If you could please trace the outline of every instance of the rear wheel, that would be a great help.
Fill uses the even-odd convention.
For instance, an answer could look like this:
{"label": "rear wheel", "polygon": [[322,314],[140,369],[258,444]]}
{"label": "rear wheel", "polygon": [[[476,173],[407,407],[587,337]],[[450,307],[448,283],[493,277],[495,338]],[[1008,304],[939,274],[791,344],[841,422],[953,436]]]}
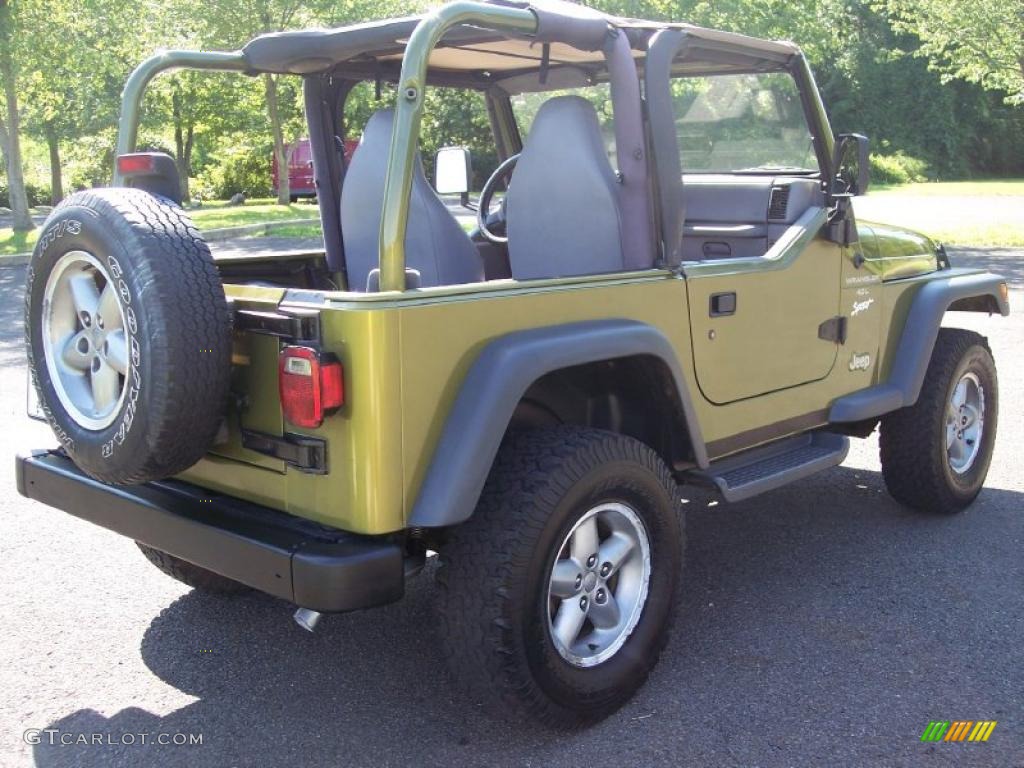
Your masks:
{"label": "rear wheel", "polygon": [[222,595],[239,594],[251,591],[248,586],[141,543],[135,542],[144,555],[157,569],[176,580],[190,587],[203,592]]}
{"label": "rear wheel", "polygon": [[679,493],[667,468],[649,447],[631,438],[590,429],[561,427],[518,434],[503,446],[473,518],[458,528],[441,553],[442,619],[453,676],[476,699],[505,716],[511,711],[559,727],[575,727],[600,720],[615,711],[643,685],[667,639],[682,561],[683,537]]}
{"label": "rear wheel", "polygon": [[984,483],[992,456],[998,418],[998,385],[995,365],[985,338],[976,333],[961,329],[941,328],[918,400],[915,404],[883,417],[880,431],[880,453],[884,480],[891,495],[904,505],[927,512],[954,513],[963,510],[977,497]]}

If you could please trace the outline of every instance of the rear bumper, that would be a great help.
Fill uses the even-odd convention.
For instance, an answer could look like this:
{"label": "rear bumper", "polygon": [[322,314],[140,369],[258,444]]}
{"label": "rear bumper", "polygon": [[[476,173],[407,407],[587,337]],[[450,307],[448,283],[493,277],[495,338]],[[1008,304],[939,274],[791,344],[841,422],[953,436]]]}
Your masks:
{"label": "rear bumper", "polygon": [[393,542],[340,532],[284,513],[173,480],[128,487],[109,486],[85,475],[66,456],[55,452],[40,452],[16,457],[17,490],[24,495],[269,594],[320,612],[339,612],[385,604],[401,598],[404,592],[403,550]]}

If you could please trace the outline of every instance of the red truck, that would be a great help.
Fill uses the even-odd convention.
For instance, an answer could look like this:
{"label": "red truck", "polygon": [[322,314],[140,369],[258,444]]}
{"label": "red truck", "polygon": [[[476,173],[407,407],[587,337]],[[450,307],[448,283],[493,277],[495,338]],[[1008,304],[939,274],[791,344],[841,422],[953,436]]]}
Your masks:
{"label": "red truck", "polygon": [[[288,179],[289,191],[289,197],[293,202],[302,197],[316,197],[316,190],[310,142],[308,138],[303,138],[296,141],[291,148]],[[347,165],[357,145],[359,140],[349,139],[344,141],[344,156]],[[276,155],[272,154],[272,166],[271,170],[273,188],[276,192],[279,187],[279,173]]]}

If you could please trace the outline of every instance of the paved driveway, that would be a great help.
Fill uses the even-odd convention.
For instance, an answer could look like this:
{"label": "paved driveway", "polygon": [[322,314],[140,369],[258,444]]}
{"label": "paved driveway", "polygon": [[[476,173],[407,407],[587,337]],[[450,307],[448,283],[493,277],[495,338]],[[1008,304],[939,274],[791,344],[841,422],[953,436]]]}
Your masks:
{"label": "paved driveway", "polygon": [[[854,208],[859,219],[902,226],[947,238],[952,242],[993,242],[985,239],[995,232],[1024,231],[1024,195],[996,194],[977,195],[937,194],[926,185],[922,185],[909,192],[893,191],[867,195],[855,199]],[[1008,242],[1004,238],[994,242]]]}
{"label": "paved driveway", "polygon": [[[585,732],[565,735],[488,720],[451,695],[434,635],[434,591],[429,571],[411,584],[406,600],[384,609],[326,619],[314,636],[295,627],[287,604],[256,595],[230,601],[194,594],[154,570],[126,540],[15,495],[11,465],[16,447],[49,444],[48,429],[24,418],[24,375],[20,332],[22,268],[0,269],[0,583],[0,764],[214,766],[522,765],[527,766],[1024,766],[1024,487],[1022,421],[1024,410],[1024,294],[1014,290],[1015,314],[1008,319],[969,315],[965,323],[990,335],[1002,379],[1001,429],[988,487],[967,514],[950,518],[922,517],[897,507],[883,491],[874,438],[857,444],[844,466],[748,502],[729,506],[686,488],[690,546],[678,630],[647,687],[617,716]],[[929,720],[993,719],[999,722],[987,744],[922,744],[918,739]],[[200,746],[140,745],[141,734],[200,734]],[[60,737],[98,734],[114,744],[60,746]],[[21,736],[28,728],[59,730],[32,747]]]}

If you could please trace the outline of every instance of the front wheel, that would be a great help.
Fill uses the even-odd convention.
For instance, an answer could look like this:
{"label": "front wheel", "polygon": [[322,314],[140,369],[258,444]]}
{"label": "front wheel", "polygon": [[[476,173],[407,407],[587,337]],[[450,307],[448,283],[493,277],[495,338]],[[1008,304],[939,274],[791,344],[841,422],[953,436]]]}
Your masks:
{"label": "front wheel", "polygon": [[557,727],[576,727],[600,720],[618,709],[642,686],[666,642],[676,596],[684,544],[679,494],[667,467],[649,447],[631,438],[592,429],[562,427],[523,433],[508,440],[497,458],[474,517],[456,530],[441,554],[442,620],[453,676],[471,695],[505,717],[512,711]]}
{"label": "front wheel", "polygon": [[995,365],[985,338],[976,333],[962,329],[942,328],[939,333],[917,403],[883,417],[880,430],[880,455],[884,480],[891,495],[902,504],[922,511],[947,514],[962,511],[977,497],[984,483],[993,453],[998,413],[998,385]]}

